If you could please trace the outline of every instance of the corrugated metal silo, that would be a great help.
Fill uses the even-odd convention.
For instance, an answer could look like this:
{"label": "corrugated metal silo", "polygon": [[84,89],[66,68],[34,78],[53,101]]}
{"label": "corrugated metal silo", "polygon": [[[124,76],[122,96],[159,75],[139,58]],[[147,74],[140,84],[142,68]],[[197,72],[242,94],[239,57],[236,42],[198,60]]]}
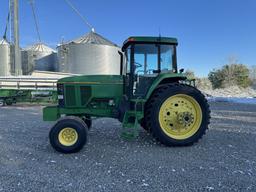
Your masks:
{"label": "corrugated metal silo", "polygon": [[11,56],[10,58],[11,52],[11,47],[9,43],[5,40],[0,40],[0,76],[6,76],[10,75],[11,59],[10,60]]}
{"label": "corrugated metal silo", "polygon": [[58,46],[58,71],[63,72],[78,74],[92,75],[99,74],[120,74],[120,55],[118,52],[122,50],[116,45],[98,34],[94,32],[91,32],[86,35],[80,38]]}
{"label": "corrugated metal silo", "polygon": [[22,63],[23,73],[24,75],[31,74],[33,70],[48,71],[55,71],[57,60],[57,55],[56,51],[49,47],[41,43],[40,43],[33,45],[26,48],[22,50]]}

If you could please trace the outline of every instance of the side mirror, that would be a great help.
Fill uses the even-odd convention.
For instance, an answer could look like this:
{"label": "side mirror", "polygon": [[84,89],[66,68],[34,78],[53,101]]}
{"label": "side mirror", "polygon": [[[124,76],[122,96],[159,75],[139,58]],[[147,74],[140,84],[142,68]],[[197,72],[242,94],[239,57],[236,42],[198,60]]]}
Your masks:
{"label": "side mirror", "polygon": [[179,70],[179,73],[183,73],[184,71],[183,67],[182,69]]}

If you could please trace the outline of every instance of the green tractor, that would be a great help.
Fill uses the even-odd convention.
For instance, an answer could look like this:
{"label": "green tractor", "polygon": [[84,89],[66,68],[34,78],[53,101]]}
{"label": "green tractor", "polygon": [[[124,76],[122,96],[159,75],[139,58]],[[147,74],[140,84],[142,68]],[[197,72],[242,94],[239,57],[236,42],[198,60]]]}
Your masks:
{"label": "green tractor", "polygon": [[43,117],[45,121],[57,121],[50,131],[49,136],[50,142],[53,148],[59,152],[68,153],[77,152],[82,149],[87,140],[88,130],[91,126],[93,117],[106,117],[115,118],[122,122],[122,131],[121,135],[126,138],[133,138],[138,136],[139,129],[139,125],[149,133],[159,142],[167,146],[186,146],[191,145],[199,140],[205,133],[208,128],[210,120],[210,112],[208,103],[203,94],[193,86],[186,84],[187,77],[182,73],[183,69],[178,71],[177,66],[177,59],[176,55],[177,39],[164,37],[130,37],[124,42],[120,56],[120,75],[98,75],[76,76],[60,79],[57,84],[58,100],[58,106],[48,106],[43,109]]}

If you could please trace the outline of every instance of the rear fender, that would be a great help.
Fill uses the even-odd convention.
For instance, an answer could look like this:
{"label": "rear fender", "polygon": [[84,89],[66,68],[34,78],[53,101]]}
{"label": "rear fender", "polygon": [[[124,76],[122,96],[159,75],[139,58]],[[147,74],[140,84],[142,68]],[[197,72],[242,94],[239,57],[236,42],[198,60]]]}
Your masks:
{"label": "rear fender", "polygon": [[148,91],[145,99],[148,100],[154,91],[159,85],[163,84],[167,84],[171,83],[178,82],[181,80],[185,80],[188,78],[182,74],[178,73],[172,73],[170,74],[160,74],[155,80],[152,84],[149,90]]}

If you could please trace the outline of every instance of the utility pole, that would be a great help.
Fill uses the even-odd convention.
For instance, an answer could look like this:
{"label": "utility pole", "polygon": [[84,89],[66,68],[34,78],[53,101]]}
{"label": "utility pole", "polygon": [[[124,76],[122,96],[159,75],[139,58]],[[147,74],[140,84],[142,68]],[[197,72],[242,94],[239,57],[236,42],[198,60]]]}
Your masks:
{"label": "utility pole", "polygon": [[14,52],[13,57],[14,55],[13,63],[13,67],[12,72],[15,76],[22,75],[21,60],[21,54],[19,42],[19,4],[18,0],[10,0],[11,10],[10,9],[11,13],[12,17],[11,16],[12,26],[12,30],[13,34],[12,37],[12,41],[14,48]]}

